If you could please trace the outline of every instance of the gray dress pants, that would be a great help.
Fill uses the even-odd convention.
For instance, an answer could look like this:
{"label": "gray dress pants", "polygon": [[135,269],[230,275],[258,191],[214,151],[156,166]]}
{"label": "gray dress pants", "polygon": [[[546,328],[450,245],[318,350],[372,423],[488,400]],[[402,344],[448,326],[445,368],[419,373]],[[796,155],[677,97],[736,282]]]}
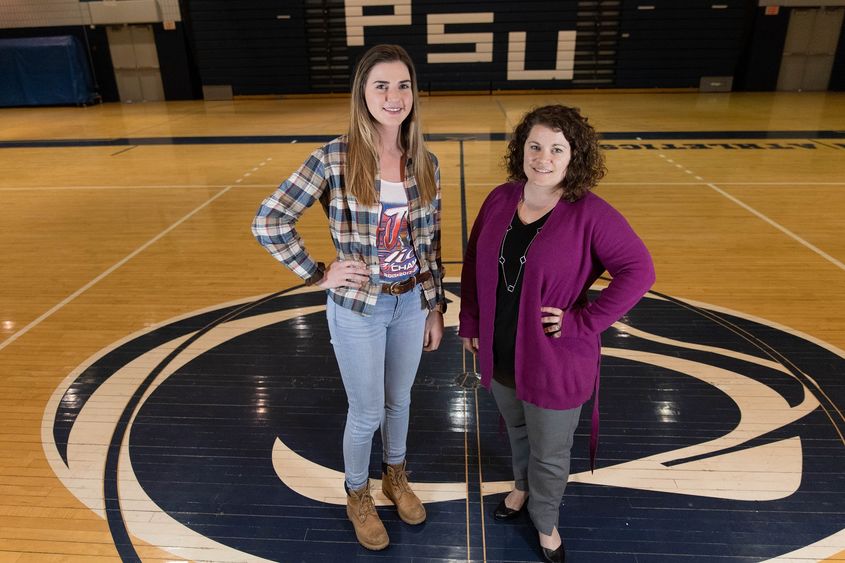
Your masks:
{"label": "gray dress pants", "polygon": [[570,468],[570,451],[573,443],[574,433],[578,425],[581,407],[565,410],[544,409],[517,399],[515,390],[492,380],[492,391],[507,428],[511,449],[515,488],[529,493],[527,509],[536,529],[541,533],[549,536],[558,523],[559,509],[567,482]]}

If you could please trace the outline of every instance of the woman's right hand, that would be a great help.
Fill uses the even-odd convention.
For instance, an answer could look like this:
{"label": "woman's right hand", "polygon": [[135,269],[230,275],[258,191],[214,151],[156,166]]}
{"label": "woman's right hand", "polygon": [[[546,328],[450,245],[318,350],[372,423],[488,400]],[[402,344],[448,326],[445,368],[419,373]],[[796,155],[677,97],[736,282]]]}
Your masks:
{"label": "woman's right hand", "polygon": [[355,260],[339,260],[331,263],[326,270],[323,279],[314,284],[324,289],[329,289],[341,287],[361,287],[369,281],[369,271],[367,266],[363,262]]}
{"label": "woman's right hand", "polygon": [[479,349],[479,342],[478,338],[471,338],[461,337],[462,344],[464,349],[474,354],[477,354]]}

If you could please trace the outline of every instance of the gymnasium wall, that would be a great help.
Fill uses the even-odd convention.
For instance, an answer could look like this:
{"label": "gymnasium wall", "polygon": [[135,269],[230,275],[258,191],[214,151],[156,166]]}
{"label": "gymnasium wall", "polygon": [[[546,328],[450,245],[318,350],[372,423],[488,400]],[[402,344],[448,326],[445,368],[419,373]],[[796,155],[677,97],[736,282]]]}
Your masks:
{"label": "gymnasium wall", "polygon": [[416,64],[422,89],[434,91],[547,89],[552,88],[698,88],[703,77],[733,76],[746,38],[747,2],[743,0],[651,0],[545,1],[529,0],[455,1],[433,0],[304,0],[297,2],[278,0],[186,0],[203,84],[231,84],[235,94],[348,91],[350,69],[363,50],[379,42],[400,43],[410,52]]}
{"label": "gymnasium wall", "polygon": [[[131,18],[140,12],[154,12],[150,18],[141,18],[142,22],[152,24],[158,53],[165,97],[169,100],[182,100],[195,99],[201,96],[199,82],[190,59],[190,48],[185,32],[178,0],[124,0],[105,4],[100,0],[0,0],[0,39],[74,35],[86,49],[96,90],[103,102],[119,101],[119,96],[103,18],[110,17],[91,10],[92,5],[112,6],[122,14],[128,14],[126,23],[139,23]],[[171,22],[170,29],[165,29],[163,22]],[[118,13],[113,19],[120,21],[122,16]]]}
{"label": "gymnasium wall", "polygon": [[[695,88],[723,90],[774,90],[791,8],[784,5],[775,17],[766,14],[762,4],[776,0],[215,0],[0,0],[0,38],[74,34],[86,44],[99,89],[105,101],[118,100],[104,25],[93,16],[96,8],[132,8],[153,5],[155,40],[162,69],[162,81],[167,99],[188,99],[202,97],[201,87],[221,86],[237,95],[348,92],[351,70],[360,54],[372,44],[387,42],[403,44],[416,61],[421,88],[432,92],[588,88]],[[845,54],[840,44],[830,89],[842,89]]]}
{"label": "gymnasium wall", "polygon": [[831,74],[831,79],[828,88],[834,91],[845,91],[845,25],[843,25],[843,30],[840,35],[833,67]]}
{"label": "gymnasium wall", "polygon": [[[89,25],[93,23],[89,4],[103,1],[96,0],[0,0],[0,29],[17,28],[45,28],[49,27]],[[181,20],[179,5],[179,0],[155,0],[154,4],[162,21],[177,21]],[[134,0],[128,0],[131,5]]]}

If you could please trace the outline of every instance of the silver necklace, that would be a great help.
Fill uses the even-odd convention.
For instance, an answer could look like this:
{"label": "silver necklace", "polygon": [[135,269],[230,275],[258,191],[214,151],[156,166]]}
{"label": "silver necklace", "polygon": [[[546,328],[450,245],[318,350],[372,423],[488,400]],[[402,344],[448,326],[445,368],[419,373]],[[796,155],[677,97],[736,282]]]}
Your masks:
{"label": "silver necklace", "polygon": [[[532,244],[539,234],[543,227],[538,227],[536,233],[529,242],[519,259],[520,265],[515,279],[512,284],[508,282],[507,275],[505,268],[505,264],[506,260],[503,254],[504,247],[508,234],[512,230],[513,224],[513,217],[511,222],[507,228],[500,247],[499,261],[506,288],[509,293],[514,293],[515,287],[518,282],[524,267],[526,260],[526,256]],[[515,213],[518,213],[518,209]]]}

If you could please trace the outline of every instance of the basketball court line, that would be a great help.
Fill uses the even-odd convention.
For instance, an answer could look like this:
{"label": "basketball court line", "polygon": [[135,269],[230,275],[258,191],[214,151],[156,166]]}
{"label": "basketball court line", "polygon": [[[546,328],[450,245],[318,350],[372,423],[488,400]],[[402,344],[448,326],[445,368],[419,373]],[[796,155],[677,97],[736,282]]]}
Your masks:
{"label": "basketball court line", "polygon": [[742,201],[712,183],[705,184],[715,191],[759,218],[770,225],[779,230],[794,240],[812,251],[842,270],[845,271],[845,264],[781,225]]}
{"label": "basketball court line", "polygon": [[467,398],[467,392],[466,389],[463,393],[464,427],[464,454],[465,476],[465,487],[466,493],[465,500],[466,534],[467,562],[471,562],[471,537],[470,530],[471,526],[470,519],[470,501],[469,478],[469,446],[468,442],[469,426],[469,422]]}
{"label": "basketball court line", "polygon": [[478,406],[478,387],[473,388],[475,413],[476,440],[478,468],[479,490],[479,505],[481,522],[482,548],[483,561],[486,563],[487,559],[486,526],[484,504],[484,482],[482,466],[482,456],[480,428],[478,421],[480,420]]}
{"label": "basketball court line", "polygon": [[230,187],[226,187],[152,238],[90,281],[24,327],[0,343],[0,350],[2,350],[81,295],[100,281],[115,271],[159,240],[224,194],[229,191]]}
{"label": "basketball court line", "polygon": [[[51,190],[109,190],[132,189],[214,189],[233,188],[236,186],[229,186],[225,184],[194,184],[190,185],[87,185],[65,186],[31,186],[9,187],[0,187],[0,192],[10,191]],[[277,186],[277,184],[239,184],[238,187],[259,187],[263,188]]]}
{"label": "basketball court line", "polygon": [[[280,183],[251,184],[241,183],[236,185],[214,184],[166,185],[85,185],[63,186],[28,186],[0,187],[0,192],[34,191],[45,190],[110,190],[133,189],[222,189],[227,187],[232,189],[239,188],[275,188]],[[839,182],[772,182],[758,181],[754,182],[732,181],[718,182],[722,185],[792,187],[801,186],[845,186],[845,181]],[[623,182],[603,181],[599,186],[673,186],[696,185],[708,185],[704,179],[700,181],[671,182],[627,181]],[[490,182],[464,182],[466,187],[489,186]]]}
{"label": "basketball court line", "polygon": [[[12,186],[0,187],[0,192],[17,192],[45,190],[122,190],[131,189],[168,190],[172,189],[185,190],[201,190],[231,188],[275,188],[282,182],[274,182],[269,184],[246,184],[240,183],[236,185],[216,184],[128,184],[124,185],[108,184],[86,184],[71,186]],[[784,187],[807,186],[845,186],[845,182],[738,182],[730,180],[718,183],[724,186],[763,186]],[[703,179],[699,181],[683,182],[650,182],[646,181],[626,182],[601,182],[598,186],[698,186],[705,185],[709,183]],[[464,187],[475,186],[488,186],[490,182],[469,182],[463,181]]]}
{"label": "basketball court line", "polygon": [[[704,181],[703,183],[727,199],[749,212],[815,253],[843,271],[845,271],[845,263],[842,262],[778,223],[759,211],[735,197],[711,182]],[[663,159],[668,163],[690,174],[695,174],[691,170],[673,160],[664,154],[659,152],[658,156]]]}
{"label": "basketball court line", "polygon": [[122,154],[132,150],[139,147],[137,146],[139,145],[133,145],[123,149],[111,154],[110,156],[118,156]]}
{"label": "basketball court line", "polygon": [[[21,329],[4,340],[0,342],[0,351],[5,348],[73,301],[92,287],[128,262],[133,258],[148,248],[229,191],[233,186],[227,186],[153,237],[107,269]],[[244,172],[239,179],[240,180],[251,172]]]}
{"label": "basketball court line", "polygon": [[[11,148],[119,147],[161,145],[286,144],[297,142],[325,143],[337,137],[337,133],[310,135],[244,135],[133,137],[89,138],[6,140],[0,141],[0,149]],[[840,140],[845,139],[845,131],[829,130],[739,130],[735,131],[609,131],[600,133],[600,141],[627,141],[730,140],[802,140],[827,139]],[[509,140],[509,132],[478,132],[476,133],[433,133],[424,135],[429,142],[463,139],[497,141]],[[838,142],[833,148],[840,148]],[[650,150],[660,150],[659,146]]]}

